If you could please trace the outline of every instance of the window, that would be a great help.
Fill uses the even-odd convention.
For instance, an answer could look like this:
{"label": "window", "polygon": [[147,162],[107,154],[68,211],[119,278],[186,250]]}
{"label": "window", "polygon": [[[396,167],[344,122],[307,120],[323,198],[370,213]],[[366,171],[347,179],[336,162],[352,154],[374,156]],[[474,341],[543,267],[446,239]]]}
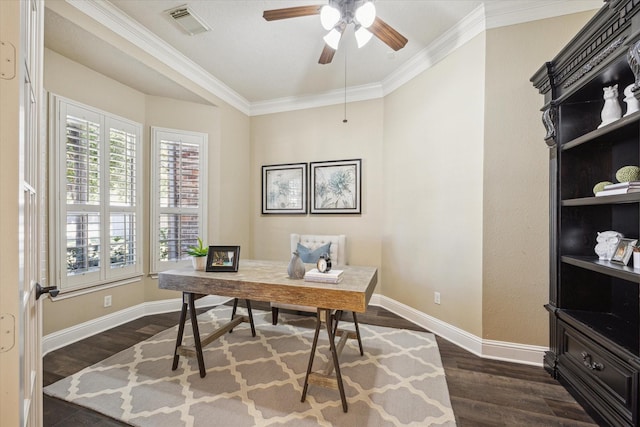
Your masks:
{"label": "window", "polygon": [[52,203],[51,230],[54,230],[50,253],[54,283],[58,283],[61,290],[73,290],[131,278],[141,274],[141,167],[141,125],[58,96],[53,96],[51,108],[52,116],[52,195],[50,199]]}
{"label": "window", "polygon": [[188,262],[187,247],[197,244],[197,238],[202,237],[206,245],[206,232],[207,144],[208,138],[207,134],[152,127],[152,159],[151,163],[152,173],[151,205],[152,217],[151,244],[151,272],[166,270]]}

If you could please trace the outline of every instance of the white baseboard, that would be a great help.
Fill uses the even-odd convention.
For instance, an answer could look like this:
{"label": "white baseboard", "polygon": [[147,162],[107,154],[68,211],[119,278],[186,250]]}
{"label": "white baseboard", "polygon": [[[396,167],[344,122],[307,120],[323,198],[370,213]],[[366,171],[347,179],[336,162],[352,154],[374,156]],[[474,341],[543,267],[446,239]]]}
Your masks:
{"label": "white baseboard", "polygon": [[544,354],[548,349],[547,347],[489,340],[483,339],[401,303],[379,294],[374,294],[370,300],[370,304],[382,307],[401,317],[406,319],[463,348],[480,357],[542,367]]}
{"label": "white baseboard", "polygon": [[[379,294],[374,294],[371,299],[370,304],[382,307],[440,336],[480,357],[529,365],[542,366],[543,357],[548,348],[544,347],[483,339],[401,303]],[[42,352],[44,356],[49,352],[117,326],[147,315],[157,314],[181,310],[181,298],[175,299],[155,301],[140,304],[123,310],[46,335],[42,341]],[[197,307],[207,307],[226,303],[231,298],[209,295],[195,302]]]}
{"label": "white baseboard", "polygon": [[[154,301],[144,303],[115,312],[44,336],[42,340],[42,352],[43,356],[50,352],[96,334],[144,316],[176,311],[180,310],[182,301],[180,297],[173,299]],[[196,301],[196,308],[207,307],[222,304],[230,300],[231,298],[209,295]]]}

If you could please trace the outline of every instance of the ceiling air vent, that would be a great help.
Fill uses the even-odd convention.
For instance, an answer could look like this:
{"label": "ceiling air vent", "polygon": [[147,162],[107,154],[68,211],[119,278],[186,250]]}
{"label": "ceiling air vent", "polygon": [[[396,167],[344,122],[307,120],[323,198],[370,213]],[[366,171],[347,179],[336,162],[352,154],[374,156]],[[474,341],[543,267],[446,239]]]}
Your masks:
{"label": "ceiling air vent", "polygon": [[212,30],[209,26],[203,22],[203,20],[194,14],[193,10],[186,5],[183,5],[176,8],[166,11],[175,21],[181,27],[190,35],[193,35]]}

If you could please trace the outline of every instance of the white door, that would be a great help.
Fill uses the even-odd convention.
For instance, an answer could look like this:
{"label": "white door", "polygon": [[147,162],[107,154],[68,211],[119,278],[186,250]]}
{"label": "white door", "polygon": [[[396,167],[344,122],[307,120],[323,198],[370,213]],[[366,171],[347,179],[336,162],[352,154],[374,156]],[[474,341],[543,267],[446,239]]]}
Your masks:
{"label": "white door", "polygon": [[42,426],[41,309],[36,297],[37,277],[45,277],[45,266],[40,263],[43,258],[41,252],[42,226],[44,216],[39,189],[43,187],[43,111],[42,69],[44,4],[42,0],[0,0],[0,391],[0,426]]}

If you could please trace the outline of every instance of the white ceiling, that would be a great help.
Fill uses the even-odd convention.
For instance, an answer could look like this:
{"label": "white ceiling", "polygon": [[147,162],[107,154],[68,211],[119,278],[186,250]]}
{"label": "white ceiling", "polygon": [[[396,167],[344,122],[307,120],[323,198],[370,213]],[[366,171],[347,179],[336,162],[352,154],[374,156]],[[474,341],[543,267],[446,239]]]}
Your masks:
{"label": "white ceiling", "polygon": [[[473,1],[459,0],[375,0],[377,15],[410,40],[404,48],[395,52],[375,37],[363,49],[357,49],[351,28],[347,30],[331,64],[319,65],[318,59],[324,45],[322,38],[326,32],[320,24],[318,15],[267,22],[262,17],[262,11],[301,5],[324,4],[327,0],[109,0],[46,0],[45,29],[45,47],[147,94],[204,102],[211,101],[198,90],[188,90],[160,66],[155,67],[131,53],[124,54],[114,38],[105,36],[109,31],[126,39],[164,64],[199,83],[200,88],[230,103],[248,114],[290,109],[315,103],[328,104],[344,101],[345,85],[351,100],[379,97],[434,63],[453,49],[485,29],[596,8],[604,4],[599,0],[572,0],[558,1],[504,0]],[[192,36],[185,33],[167,14],[167,10],[187,3],[213,30]]]}

